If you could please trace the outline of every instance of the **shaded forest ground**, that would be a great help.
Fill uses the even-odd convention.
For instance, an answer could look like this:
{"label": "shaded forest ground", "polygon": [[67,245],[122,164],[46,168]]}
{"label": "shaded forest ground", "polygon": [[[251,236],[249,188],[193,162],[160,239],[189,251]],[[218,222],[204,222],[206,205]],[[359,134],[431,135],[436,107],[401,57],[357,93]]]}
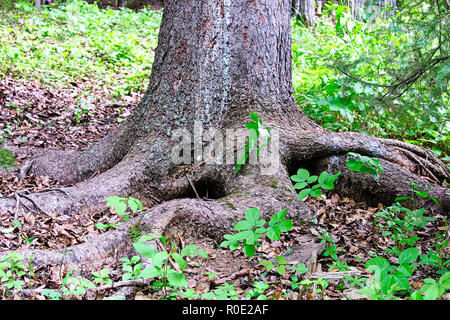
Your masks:
{"label": "shaded forest ground", "polygon": [[[271,286],[266,291],[267,297],[275,299],[319,299],[325,296],[331,299],[357,299],[362,297],[342,284],[343,278],[331,279],[325,291],[320,294],[310,292],[303,295],[292,288],[291,273],[281,276],[274,272],[265,273],[256,261],[272,259],[281,254],[293,265],[307,261],[295,254],[295,249],[311,242],[319,243],[319,238],[326,230],[339,249],[339,259],[348,264],[354,275],[365,275],[364,263],[372,256],[388,256],[384,250],[393,244],[385,237],[381,237],[374,223],[374,218],[384,207],[369,207],[363,202],[341,197],[337,193],[330,192],[320,197],[307,199],[307,203],[316,213],[315,220],[303,225],[296,224],[291,231],[282,235],[280,241],[265,242],[255,258],[249,261],[242,252],[217,248],[217,243],[186,239],[182,235],[176,239],[177,245],[195,243],[209,254],[208,260],[197,258],[186,272],[190,289],[194,287],[197,293],[203,293],[225,283],[234,284],[237,291],[242,290],[236,297],[245,298],[245,294],[252,289],[254,281],[263,281]],[[107,99],[98,94],[95,112],[84,114],[79,120],[71,109],[80,90],[76,88],[72,90],[40,87],[39,83],[5,78],[0,81],[1,105],[15,104],[16,108],[2,109],[2,117],[7,121],[20,120],[11,135],[13,144],[39,148],[43,147],[81,149],[104,136],[109,129],[118,124],[117,119],[126,117],[139,100],[139,95],[121,105],[109,104]],[[120,223],[120,219],[113,209],[105,207],[104,211],[95,215],[49,216],[33,212],[15,217],[6,213],[0,214],[0,250],[34,249],[62,249],[68,246],[81,243],[105,231],[96,228],[96,224]],[[2,196],[13,196],[15,191],[25,189],[33,192],[58,187],[56,183],[44,176],[30,176],[21,181],[19,170],[0,171],[0,191]],[[32,281],[35,287],[57,288],[68,270],[62,270],[60,265],[36,270]],[[420,231],[420,246],[422,253],[434,248],[435,234],[449,231],[441,219],[428,224],[428,228]],[[316,272],[328,272],[332,276],[337,269],[329,266],[333,261],[330,257],[319,256]],[[161,291],[151,294],[146,290],[137,291],[135,299],[161,299]],[[416,275],[418,288],[422,284],[420,279],[434,276],[432,269],[424,267]],[[97,293],[91,292],[85,297],[93,299],[111,295],[116,289],[107,289]],[[31,290],[27,296],[17,292],[12,298],[19,299],[27,298],[42,299],[38,291]],[[120,281],[121,265],[109,266],[111,279]],[[213,279],[209,278],[205,271],[215,275]],[[310,238],[312,233],[317,239]],[[122,112],[117,112],[119,105]],[[18,114],[17,109],[24,110]],[[450,299],[448,295],[443,299]]]}

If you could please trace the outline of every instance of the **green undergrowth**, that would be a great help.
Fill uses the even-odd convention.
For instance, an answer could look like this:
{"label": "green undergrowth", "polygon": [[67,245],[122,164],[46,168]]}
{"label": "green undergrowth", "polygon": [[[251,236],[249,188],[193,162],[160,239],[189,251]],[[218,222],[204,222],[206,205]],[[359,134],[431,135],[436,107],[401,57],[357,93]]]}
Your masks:
{"label": "green undergrowth", "polygon": [[[450,145],[449,98],[448,92],[444,89],[442,94],[437,94],[430,87],[418,82],[413,84],[401,97],[383,105],[377,103],[377,99],[383,92],[383,88],[365,84],[349,78],[336,69],[337,61],[343,61],[349,65],[358,63],[357,76],[371,83],[388,84],[391,80],[384,70],[405,67],[404,62],[398,61],[393,65],[388,52],[406,50],[413,33],[403,32],[385,32],[381,34],[372,26],[351,19],[344,11],[340,14],[339,25],[327,18],[317,20],[315,28],[306,28],[299,22],[293,19],[292,26],[293,48],[293,84],[296,101],[306,114],[325,127],[335,131],[359,131],[385,138],[393,138],[430,148],[440,157],[449,160]],[[444,62],[435,75],[436,86],[447,87],[450,79],[449,65]],[[378,22],[377,27],[384,24]]]}
{"label": "green undergrowth", "polygon": [[145,90],[151,70],[161,19],[161,11],[151,11],[148,7],[136,12],[129,9],[99,9],[96,4],[91,4],[78,0],[71,0],[57,7],[43,7],[41,11],[36,11],[31,3],[22,1],[17,3],[14,11],[0,13],[0,77],[8,76],[37,80],[44,85],[70,87],[87,81],[92,85],[86,89],[106,88],[108,94],[119,98],[124,95]]}
{"label": "green undergrowth", "polygon": [[[394,68],[401,67],[401,63],[392,66],[385,53],[394,50],[405,50],[411,35],[407,32],[385,32],[381,34],[371,25],[352,20],[342,5],[332,20],[326,11],[322,18],[318,19],[314,28],[306,28],[298,20],[292,19],[293,87],[297,103],[307,115],[323,126],[334,131],[362,131],[379,137],[399,139],[429,148],[448,162],[450,131],[448,92],[436,97],[431,89],[418,83],[413,85],[400,99],[395,100],[388,106],[374,103],[382,88],[369,86],[348,78],[335,69],[336,61],[346,61],[350,64],[359,61],[357,75],[370,82],[385,84],[390,80],[384,71],[388,66]],[[124,9],[99,9],[96,4],[88,4],[80,0],[70,0],[60,5],[44,6],[42,10],[36,11],[31,3],[20,0],[12,11],[0,11],[0,77],[9,76],[22,79],[38,80],[42,85],[69,87],[82,84],[87,94],[100,88],[108,96],[119,100],[125,96],[145,90],[150,76],[162,13],[145,8],[139,11]],[[436,82],[444,86],[450,76],[448,65],[444,64],[436,76]],[[380,21],[375,26],[385,23]]]}

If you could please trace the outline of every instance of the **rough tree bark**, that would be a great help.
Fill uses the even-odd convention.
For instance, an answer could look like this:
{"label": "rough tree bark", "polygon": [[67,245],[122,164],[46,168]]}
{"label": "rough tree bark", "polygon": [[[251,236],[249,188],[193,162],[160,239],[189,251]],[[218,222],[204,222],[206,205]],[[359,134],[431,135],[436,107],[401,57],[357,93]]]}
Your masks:
{"label": "rough tree bark", "polygon": [[[139,223],[142,229],[162,234],[174,226],[182,226],[190,233],[215,239],[220,243],[223,234],[227,232],[249,207],[259,207],[262,213],[269,215],[286,207],[291,218],[308,219],[313,213],[302,201],[291,201],[297,197],[288,176],[301,167],[316,170],[342,171],[337,184],[363,183],[365,197],[386,203],[392,202],[394,196],[408,194],[410,188],[409,179],[413,179],[421,187],[432,186],[429,192],[441,202],[441,206],[432,209],[448,213],[449,201],[441,182],[449,177],[446,167],[427,150],[395,140],[383,140],[359,133],[336,133],[325,130],[310,120],[299,110],[292,97],[290,16],[291,0],[228,0],[220,1],[192,0],[188,1],[166,0],[153,69],[147,92],[131,116],[106,137],[84,152],[12,149],[17,153],[29,154],[28,174],[49,176],[62,183],[64,192],[43,192],[28,196],[44,211],[68,215],[87,210],[92,211],[104,209],[106,197],[111,195],[132,196],[143,200],[150,208],[131,223]],[[176,129],[185,129],[193,133],[194,121],[202,121],[205,130],[212,127],[224,130],[243,127],[248,120],[248,111],[258,113],[268,126],[280,132],[279,143],[280,157],[278,171],[271,175],[260,175],[259,165],[247,165],[236,175],[234,165],[209,165],[202,162],[175,166],[170,156],[175,143],[171,138]],[[91,270],[130,251],[130,241],[127,235],[127,223],[119,228],[83,244],[60,251],[27,250],[22,252],[27,258],[33,254],[35,264],[65,263]],[[379,158],[386,169],[379,180],[366,176],[349,173],[343,165],[345,154],[350,151]],[[16,199],[0,199],[0,211],[15,211]],[[200,199],[206,195],[214,200]],[[200,197],[196,197],[192,184]]]}

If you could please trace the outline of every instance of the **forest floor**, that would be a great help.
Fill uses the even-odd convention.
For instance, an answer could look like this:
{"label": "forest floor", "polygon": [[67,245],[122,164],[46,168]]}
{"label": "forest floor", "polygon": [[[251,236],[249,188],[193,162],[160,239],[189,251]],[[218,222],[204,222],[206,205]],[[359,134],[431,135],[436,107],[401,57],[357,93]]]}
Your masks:
{"label": "forest floor", "polygon": [[[318,283],[298,287],[291,269],[282,276],[273,270],[267,272],[257,261],[272,260],[280,254],[285,256],[288,264],[295,265],[301,261],[295,254],[295,248],[313,240],[318,243],[327,232],[330,237],[328,242],[323,241],[323,246],[334,244],[341,263],[347,265],[349,274],[360,277],[367,276],[364,263],[373,256],[383,256],[392,263],[397,263],[396,258],[386,254],[385,249],[393,245],[389,237],[381,236],[374,220],[375,215],[384,209],[381,204],[377,207],[368,207],[364,202],[339,196],[335,193],[330,192],[317,198],[305,200],[315,213],[315,219],[302,224],[295,220],[293,230],[282,234],[280,241],[270,242],[264,240],[255,257],[249,259],[239,250],[232,251],[220,248],[218,244],[206,239],[202,241],[186,239],[181,234],[177,240],[181,247],[196,241],[197,247],[205,250],[209,255],[208,259],[198,258],[191,260],[185,272],[189,287],[194,289],[198,295],[227,284],[229,297],[243,299],[258,295],[254,289],[255,282],[262,281],[270,286],[263,291],[267,299],[364,299],[343,276],[342,270],[330,256],[320,255],[317,260],[316,274],[321,275],[327,284],[323,291]],[[99,91],[94,94],[98,100],[80,102],[83,86],[66,89],[42,87],[37,81],[18,80],[6,77],[0,80],[0,105],[7,107],[0,109],[0,129],[9,134],[8,138],[14,145],[26,147],[82,150],[101,138],[113,127],[126,118],[140,99],[140,93],[114,104]],[[0,251],[24,249],[60,249],[81,243],[104,232],[97,224],[119,223],[120,219],[113,209],[105,207],[104,211],[94,215],[84,214],[69,216],[49,216],[30,211],[26,214],[0,213]],[[45,176],[31,176],[19,181],[19,168],[0,172],[0,197],[14,196],[17,190],[37,191],[58,186],[56,182]],[[28,288],[59,288],[65,275],[60,266],[49,266],[44,268],[35,268],[33,277],[28,279]],[[435,246],[435,234],[448,232],[449,227],[439,218],[416,233],[421,237],[416,244],[423,254]],[[436,278],[434,271],[425,265],[419,265],[411,284],[416,289],[423,285],[422,279],[429,277]],[[153,291],[146,285],[126,299],[162,299],[164,291]],[[28,295],[18,292],[2,298],[11,299],[45,299],[38,289]],[[107,288],[100,292],[89,290],[84,299],[100,299],[113,293],[117,288]],[[121,281],[122,265],[118,262],[113,266],[108,266],[112,281]],[[450,300],[450,293],[441,297]],[[446,247],[446,257],[450,252],[450,247]],[[24,159],[17,159],[19,167]],[[93,275],[83,275],[88,279]]]}

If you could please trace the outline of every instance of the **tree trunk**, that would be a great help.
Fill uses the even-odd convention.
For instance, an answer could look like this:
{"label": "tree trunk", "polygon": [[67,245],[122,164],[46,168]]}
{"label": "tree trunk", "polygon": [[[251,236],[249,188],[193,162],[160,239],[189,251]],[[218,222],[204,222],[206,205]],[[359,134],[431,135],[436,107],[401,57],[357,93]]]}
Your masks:
{"label": "tree trunk", "polygon": [[[319,166],[334,173],[337,168],[344,172],[337,183],[353,182],[363,179],[368,196],[389,190],[391,197],[376,199],[388,203],[395,196],[409,193],[409,182],[398,182],[397,177],[413,178],[422,187],[433,184],[430,191],[442,204],[437,210],[445,212],[449,209],[448,197],[438,183],[450,177],[445,166],[427,150],[394,140],[384,140],[357,133],[336,133],[325,130],[304,116],[295,103],[292,95],[290,14],[291,0],[228,0],[220,1],[192,0],[188,1],[166,0],[159,39],[148,90],[131,116],[104,139],[83,152],[25,150],[35,156],[24,171],[37,175],[47,175],[67,185],[58,191],[43,192],[27,196],[34,201],[36,211],[71,214],[75,212],[103,210],[106,197],[113,195],[130,196],[141,199],[151,208],[141,215],[138,221],[143,229],[162,234],[175,225],[185,225],[190,232],[199,236],[205,235],[218,241],[244,213],[249,207],[258,207],[266,216],[287,207],[288,216],[303,220],[310,219],[312,212],[302,201],[297,201],[289,176],[301,166],[311,170]],[[197,139],[201,131],[205,132],[212,128],[225,132],[242,128],[249,118],[249,112],[256,112],[271,129],[280,155],[272,165],[276,169],[267,174],[261,174],[264,163],[253,163],[245,166],[235,175],[235,156],[230,163],[211,163],[200,157],[199,142],[204,149],[220,145],[220,139]],[[85,244],[67,249],[73,253],[73,263],[87,270],[119,252],[130,250],[126,225],[118,230]],[[380,181],[355,175],[336,165],[350,151],[382,159],[390,166]],[[173,161],[173,152],[178,147],[179,132],[194,134],[193,163],[178,164]],[[36,264],[55,263],[64,259],[60,251],[30,250],[21,254],[33,256]],[[15,199],[0,199],[0,210],[15,212],[17,203]],[[240,151],[234,144],[226,144],[226,155]],[[268,154],[272,156],[279,154],[275,147]],[[34,205],[26,199],[22,199],[30,208]],[[430,180],[421,179],[413,173],[417,173]],[[185,156],[192,159],[190,150]],[[14,149],[17,154],[25,151]]]}
{"label": "tree trunk", "polygon": [[292,4],[295,16],[302,18],[306,25],[310,27],[314,26],[314,22],[316,13],[315,10],[315,0],[293,0],[293,4]]}

